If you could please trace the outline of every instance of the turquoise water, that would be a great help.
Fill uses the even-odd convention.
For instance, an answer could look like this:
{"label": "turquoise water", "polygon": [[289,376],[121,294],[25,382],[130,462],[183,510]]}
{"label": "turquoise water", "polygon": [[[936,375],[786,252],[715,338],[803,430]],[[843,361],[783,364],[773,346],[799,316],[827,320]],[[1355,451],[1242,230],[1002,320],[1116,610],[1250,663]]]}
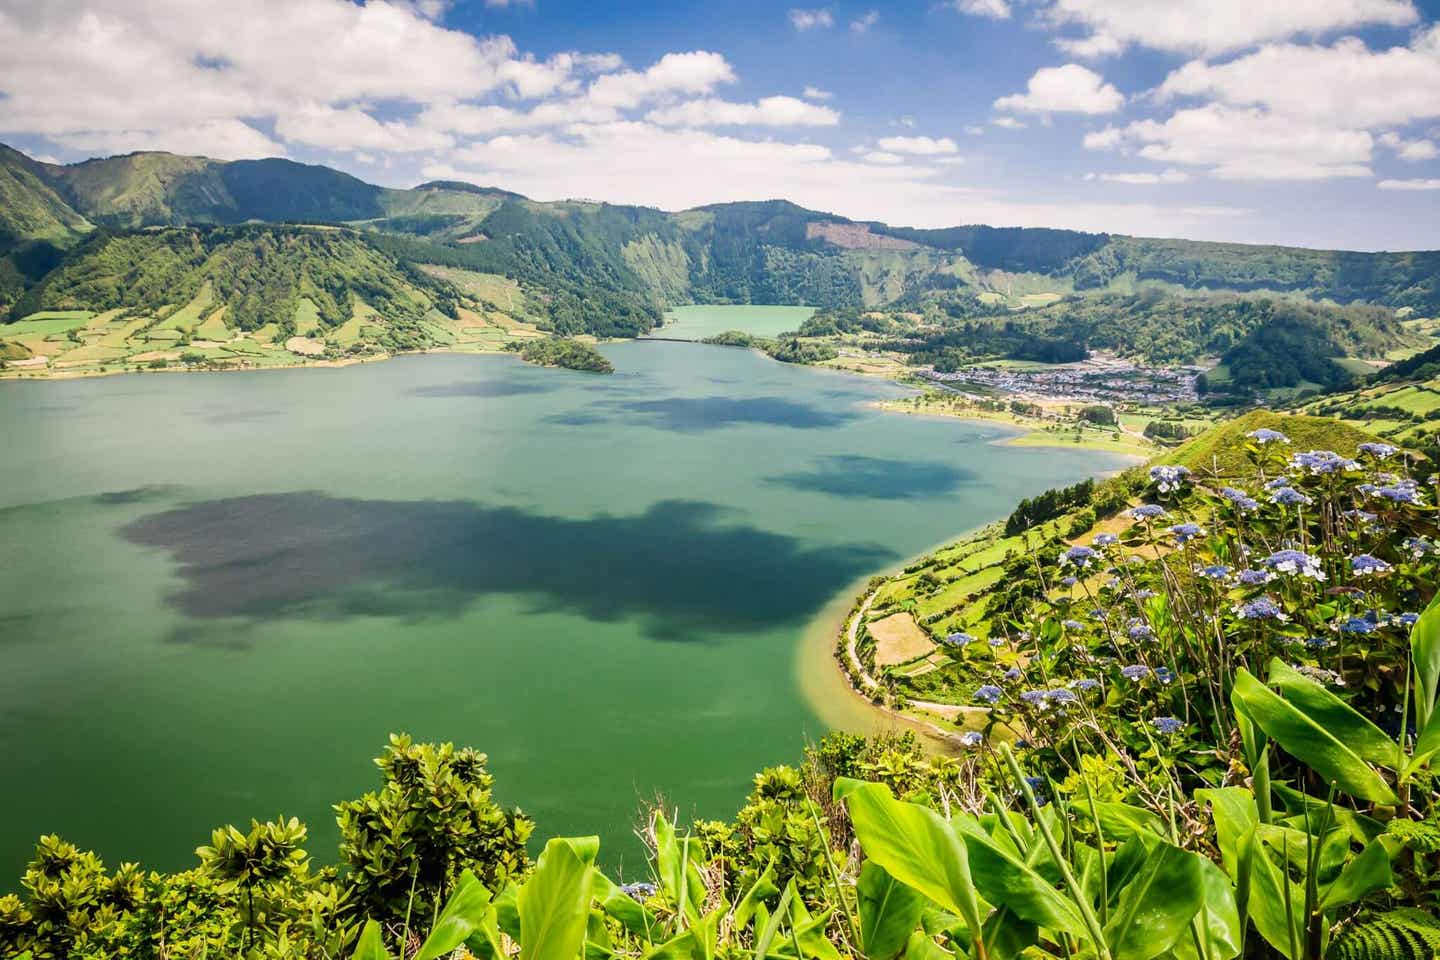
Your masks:
{"label": "turquoise water", "polygon": [[0,386],[0,748],[5,758],[0,804],[0,886],[12,887],[37,835],[55,831],[113,861],[135,858],[160,869],[186,866],[215,825],[286,813],[310,824],[312,854],[332,861],[336,840],[330,805],[374,786],[373,758],[393,730],[488,751],[499,800],[536,816],[539,836],[598,832],[614,867],[638,856],[630,827],[640,800],[662,795],[685,815],[730,816],[759,767],[792,760],[826,728],[799,690],[796,648],[814,614],[858,579],[1009,510],[1016,499],[1117,464],[1101,453],[997,447],[1001,427],[885,414],[868,404],[905,392],[891,383],[776,363],[751,351],[662,342],[605,345],[618,373],[610,377],[531,367],[506,356],[432,355],[346,368],[223,374],[155,374]]}
{"label": "turquoise water", "polygon": [[760,337],[773,337],[783,332],[794,331],[816,311],[814,307],[782,306],[727,306],[694,305],[675,308],[667,312],[665,325],[654,332],[655,336],[697,341],[726,332],[736,330]]}

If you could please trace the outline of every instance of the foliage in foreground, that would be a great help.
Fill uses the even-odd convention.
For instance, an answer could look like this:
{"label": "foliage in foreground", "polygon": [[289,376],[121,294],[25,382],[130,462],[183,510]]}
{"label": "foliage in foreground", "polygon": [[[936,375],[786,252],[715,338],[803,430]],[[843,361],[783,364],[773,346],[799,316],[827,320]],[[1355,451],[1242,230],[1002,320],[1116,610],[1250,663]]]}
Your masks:
{"label": "foliage in foreground", "polygon": [[645,816],[650,877],[622,886],[598,869],[596,838],[550,839],[532,867],[525,852],[531,821],[494,804],[483,754],[395,738],[380,759],[383,789],[336,808],[342,835],[340,867],[313,867],[296,820],[217,830],[195,869],[166,876],[126,864],[114,871],[55,837],[43,838],[19,896],[0,898],[0,950],[43,958],[440,958],[460,949],[485,960],[789,958],[903,960],[1052,958],[1223,960],[1244,956],[1305,960],[1431,956],[1440,936],[1440,806],[1433,760],[1440,755],[1440,551],[1433,498],[1399,450],[1373,443],[1354,456],[1293,449],[1277,431],[1257,427],[1249,438],[1250,469],[1240,476],[1208,477],[1173,464],[1153,468],[1147,499],[1120,532],[1033,559],[1042,592],[996,614],[989,643],[959,640],[963,662],[987,680],[975,693],[988,708],[986,731],[968,733],[957,756],[925,756],[913,736],[872,741],[836,733],[808,751],[803,766],[763,770],[734,821],[679,824],[662,809]]}

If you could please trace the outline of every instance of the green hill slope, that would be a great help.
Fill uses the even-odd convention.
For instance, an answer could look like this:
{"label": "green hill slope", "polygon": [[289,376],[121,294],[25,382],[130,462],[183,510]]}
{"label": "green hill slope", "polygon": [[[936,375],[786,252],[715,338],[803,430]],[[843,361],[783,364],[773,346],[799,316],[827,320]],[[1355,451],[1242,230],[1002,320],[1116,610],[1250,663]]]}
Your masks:
{"label": "green hill slope", "polygon": [[26,295],[14,313],[23,316],[39,311],[125,311],[164,317],[210,290],[209,300],[199,312],[199,320],[223,307],[225,325],[232,330],[253,331],[272,325],[277,335],[293,333],[302,300],[312,304],[321,335],[345,326],[363,303],[379,329],[373,338],[386,349],[413,349],[428,345],[423,322],[432,311],[454,316],[456,296],[450,285],[397,261],[369,244],[363,236],[348,230],[266,226],[243,226],[207,229],[182,228],[140,233],[98,233]]}

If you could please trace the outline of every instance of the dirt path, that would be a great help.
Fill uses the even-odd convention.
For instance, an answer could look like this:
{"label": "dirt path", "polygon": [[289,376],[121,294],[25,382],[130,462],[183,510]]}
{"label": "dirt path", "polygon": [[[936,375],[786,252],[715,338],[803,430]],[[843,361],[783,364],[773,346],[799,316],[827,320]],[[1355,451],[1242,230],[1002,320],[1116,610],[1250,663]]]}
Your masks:
{"label": "dirt path", "polygon": [[[850,618],[846,626],[846,656],[849,662],[851,676],[858,678],[864,689],[861,693],[877,691],[882,685],[863,665],[859,659],[856,647],[859,627],[879,592],[878,588],[867,595],[861,605]],[[988,709],[981,707],[971,707],[920,700],[908,700],[909,705],[917,709],[931,711],[952,720],[965,716],[977,714],[988,714]],[[958,741],[959,734],[953,730],[947,729],[884,704],[874,704],[875,708],[927,728],[948,741]]]}

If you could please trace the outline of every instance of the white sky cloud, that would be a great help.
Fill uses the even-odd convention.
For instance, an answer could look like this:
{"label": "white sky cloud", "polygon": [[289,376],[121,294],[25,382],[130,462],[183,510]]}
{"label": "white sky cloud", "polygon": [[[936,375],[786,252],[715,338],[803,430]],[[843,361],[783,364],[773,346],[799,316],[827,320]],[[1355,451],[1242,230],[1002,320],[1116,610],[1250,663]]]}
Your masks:
{"label": "white sky cloud", "polygon": [[588,99],[594,104],[618,108],[632,108],[655,98],[672,94],[707,94],[720,84],[734,82],[736,78],[732,68],[721,54],[705,51],[694,51],[685,53],[668,53],[645,71],[628,71],[603,75],[594,81],[587,92]]}
{"label": "white sky cloud", "polygon": [[1384,179],[1377,182],[1377,187],[1382,190],[1395,191],[1440,191],[1440,179]]}
{"label": "white sky cloud", "polygon": [[1194,60],[1168,75],[1157,91],[1162,98],[1203,97],[1235,105],[1262,106],[1274,112],[1355,128],[1400,124],[1440,115],[1440,26],[1418,35],[1412,44],[1373,52],[1358,38],[1345,38],[1329,46],[1273,45],[1218,65]]}
{"label": "white sky cloud", "polygon": [[1178,169],[1169,169],[1161,172],[1136,172],[1102,173],[1094,176],[1101,181],[1132,185],[1148,185],[1184,183],[1190,180],[1190,175]]}
{"label": "white sky cloud", "polygon": [[992,125],[1006,129],[1015,130],[1026,129],[1026,124],[1016,118],[1008,116],[1000,116],[990,119]]}
{"label": "white sky cloud", "polygon": [[1204,168],[1213,176],[1224,179],[1299,180],[1372,176],[1369,165],[1374,141],[1369,132],[1340,129],[1299,118],[1274,115],[1257,108],[1238,108],[1212,104],[1179,111],[1164,121],[1146,120],[1087,136],[1085,145],[1093,149],[1131,147],[1148,160]]}
{"label": "white sky cloud", "polygon": [[877,146],[882,150],[890,152],[926,156],[953,154],[958,152],[958,144],[949,137],[933,138],[926,136],[898,136],[881,138],[877,142]]}
{"label": "white sky cloud", "polygon": [[793,27],[799,31],[806,31],[832,27],[834,23],[833,15],[829,9],[807,9],[795,8],[790,10],[788,16]]}
{"label": "white sky cloud", "polygon": [[878,10],[872,9],[859,17],[851,21],[849,27],[852,33],[862,34],[867,32],[879,21],[880,17]]}
{"label": "white sky cloud", "polygon": [[710,98],[689,101],[653,110],[645,116],[648,121],[664,126],[682,126],[697,127],[733,125],[792,126],[833,126],[839,123],[840,114],[833,109],[788,96],[771,96],[752,103],[739,103]]}
{"label": "white sky cloud", "polygon": [[1109,56],[1133,45],[1173,52],[1213,55],[1302,35],[1315,36],[1372,25],[1399,27],[1414,25],[1420,18],[1411,0],[1176,0],[1054,0],[1042,13],[1043,19],[1059,27],[1075,26],[1087,31],[1082,37],[1061,40],[1064,49],[1078,56]]}
{"label": "white sky cloud", "polygon": [[815,100],[828,100],[832,98],[834,94],[829,91],[813,86],[807,86],[803,90],[803,96],[808,99]]}
{"label": "white sky cloud", "polygon": [[1012,10],[1007,0],[953,0],[951,5],[960,12],[968,15],[986,17],[999,20],[1008,19],[1012,16]]}
{"label": "white sky cloud", "polygon": [[1124,106],[1124,96],[1112,85],[1105,82],[1103,77],[1086,67],[1076,64],[1039,69],[1028,81],[1026,92],[998,98],[994,103],[995,109],[1014,112],[1103,114],[1113,112]]}

